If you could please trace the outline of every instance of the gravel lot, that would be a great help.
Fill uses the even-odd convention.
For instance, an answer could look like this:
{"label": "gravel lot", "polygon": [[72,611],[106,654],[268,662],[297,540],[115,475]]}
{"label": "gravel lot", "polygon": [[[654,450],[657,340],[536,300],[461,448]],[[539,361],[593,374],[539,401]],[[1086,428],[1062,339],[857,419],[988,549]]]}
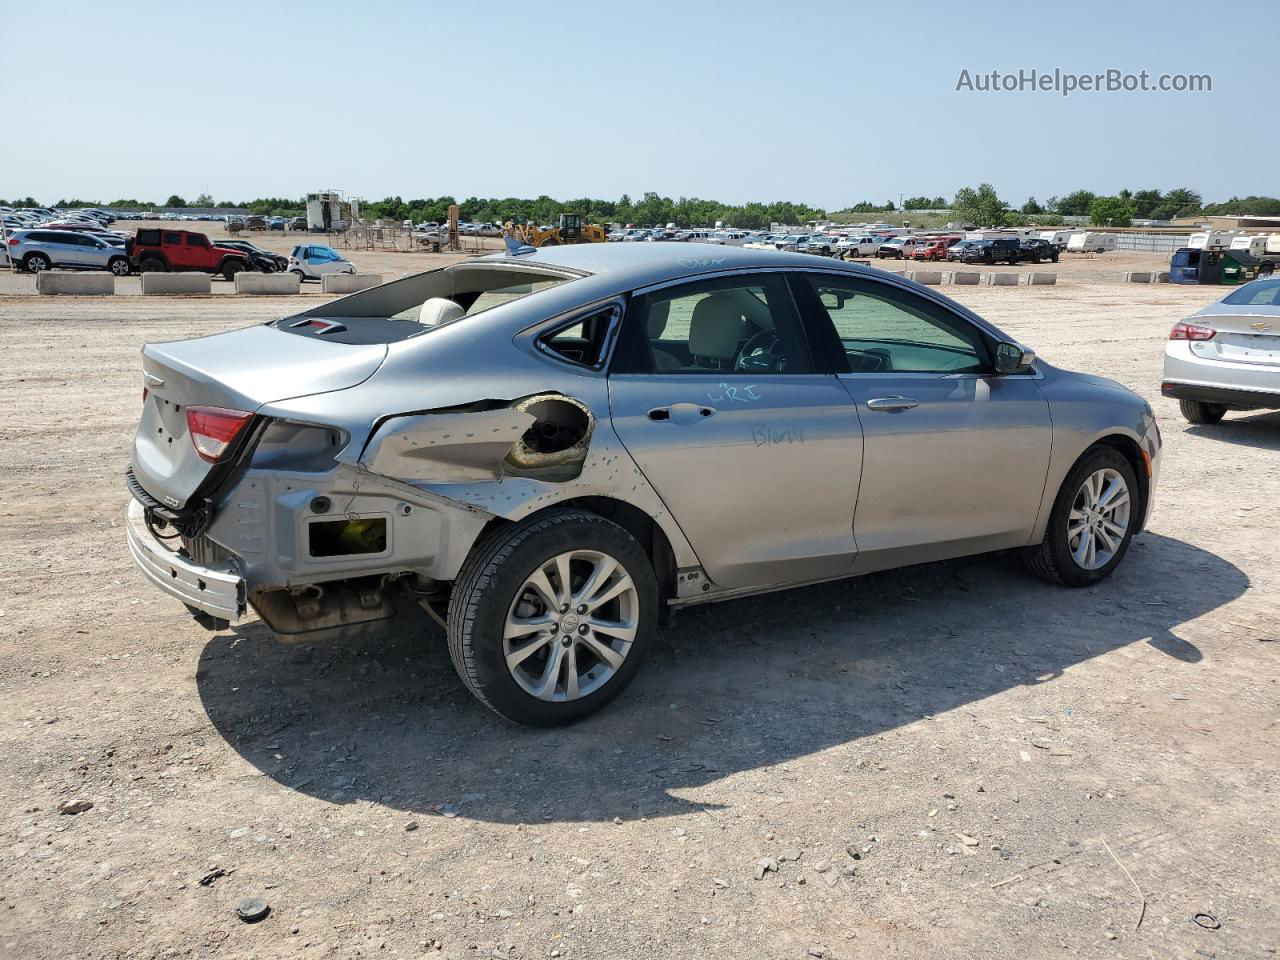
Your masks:
{"label": "gravel lot", "polygon": [[[1042,585],[1004,555],[934,565],[687,611],[667,630],[635,684],[610,710],[566,731],[512,729],[472,700],[452,671],[440,635],[403,636],[378,646],[280,647],[256,621],[211,635],[134,573],[122,536],[123,478],[140,395],[138,350],[142,342],[202,335],[282,314],[301,300],[0,297],[3,399],[0,426],[0,955],[6,958],[299,957],[709,958],[1274,957],[1277,941],[1280,654],[1280,414],[1231,415],[1217,427],[1189,427],[1158,393],[1162,345],[1171,323],[1214,298],[1214,289],[1091,283],[1088,276],[1053,287],[948,289],[1059,365],[1114,377],[1153,400],[1167,441],[1156,515],[1113,580],[1073,592]],[[252,926],[236,919],[238,902],[263,897],[271,914]],[[60,815],[59,804],[83,800],[92,808]]]}

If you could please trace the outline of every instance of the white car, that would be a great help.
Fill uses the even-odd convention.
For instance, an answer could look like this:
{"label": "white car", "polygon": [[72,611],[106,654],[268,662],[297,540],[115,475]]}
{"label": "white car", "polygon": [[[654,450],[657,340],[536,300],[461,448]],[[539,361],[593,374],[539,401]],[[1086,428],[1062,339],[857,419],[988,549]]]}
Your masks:
{"label": "white car", "polygon": [[319,280],[325,274],[338,273],[355,274],[356,266],[330,247],[321,245],[303,245],[294,248],[288,262],[288,271],[299,276],[301,280]]}
{"label": "white car", "polygon": [[870,256],[876,254],[881,242],[879,238],[869,235],[851,236],[841,239],[836,245],[837,254],[844,255]]}
{"label": "white car", "polygon": [[1161,391],[1164,396],[1178,400],[1184,419],[1194,424],[1213,424],[1219,422],[1227,411],[1280,409],[1280,277],[1264,277],[1235,288],[1215,302],[1174,325],[1166,345]]}

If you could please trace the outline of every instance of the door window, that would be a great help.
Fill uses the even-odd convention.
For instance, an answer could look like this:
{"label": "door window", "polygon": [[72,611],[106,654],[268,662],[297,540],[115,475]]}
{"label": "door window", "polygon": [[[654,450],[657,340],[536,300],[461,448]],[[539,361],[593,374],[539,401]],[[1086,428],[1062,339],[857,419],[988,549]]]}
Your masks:
{"label": "door window", "polygon": [[181,245],[182,239],[181,234],[171,233],[165,233],[163,237],[163,244],[166,246],[176,246]]}
{"label": "door window", "polygon": [[812,310],[821,310],[833,328],[851,373],[981,373],[990,371],[987,348],[981,333],[969,323],[909,293],[872,281],[811,276]]}
{"label": "door window", "polygon": [[187,234],[187,245],[191,247],[208,248],[209,244],[205,236],[197,234]]}
{"label": "door window", "polygon": [[628,312],[628,344],[614,372],[650,372],[668,374],[760,375],[764,373],[803,374],[814,370],[784,278],[778,274],[713,279],[655,291],[640,298],[638,308]]}

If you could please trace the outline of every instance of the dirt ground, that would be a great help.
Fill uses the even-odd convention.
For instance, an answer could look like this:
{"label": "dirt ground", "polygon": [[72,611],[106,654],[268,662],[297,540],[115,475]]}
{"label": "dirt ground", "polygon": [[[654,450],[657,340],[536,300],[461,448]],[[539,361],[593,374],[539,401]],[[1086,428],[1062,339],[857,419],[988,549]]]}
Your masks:
{"label": "dirt ground", "polygon": [[[1152,399],[1167,442],[1155,518],[1113,580],[1081,592],[1043,586],[1005,555],[932,565],[682,612],[628,692],[604,713],[566,731],[511,728],[471,699],[451,669],[440,635],[404,636],[377,646],[282,647],[255,621],[211,635],[134,572],[123,540],[123,476],[139,404],[141,343],[206,334],[281,314],[301,301],[131,298],[75,299],[0,296],[3,400],[0,418],[0,956],[6,958],[806,958],[1274,958],[1278,941],[1280,652],[1280,414],[1233,414],[1217,427],[1189,427],[1158,393],[1162,345],[1171,324],[1213,298],[1216,289],[1067,282],[1055,287],[947,289],[1059,365],[1113,377]],[[261,896],[272,912],[252,926],[236,919],[238,902]],[[60,815],[58,805],[83,799],[91,809]]]}

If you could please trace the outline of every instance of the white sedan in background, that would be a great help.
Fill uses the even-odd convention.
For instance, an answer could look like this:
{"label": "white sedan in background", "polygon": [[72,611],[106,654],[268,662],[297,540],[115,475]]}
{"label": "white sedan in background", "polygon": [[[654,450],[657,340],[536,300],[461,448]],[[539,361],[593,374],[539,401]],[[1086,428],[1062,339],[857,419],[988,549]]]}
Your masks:
{"label": "white sedan in background", "polygon": [[1193,424],[1217,424],[1228,410],[1280,409],[1280,277],[1265,277],[1242,285],[1173,327],[1167,343],[1161,389],[1164,396],[1178,399],[1183,417]]}

